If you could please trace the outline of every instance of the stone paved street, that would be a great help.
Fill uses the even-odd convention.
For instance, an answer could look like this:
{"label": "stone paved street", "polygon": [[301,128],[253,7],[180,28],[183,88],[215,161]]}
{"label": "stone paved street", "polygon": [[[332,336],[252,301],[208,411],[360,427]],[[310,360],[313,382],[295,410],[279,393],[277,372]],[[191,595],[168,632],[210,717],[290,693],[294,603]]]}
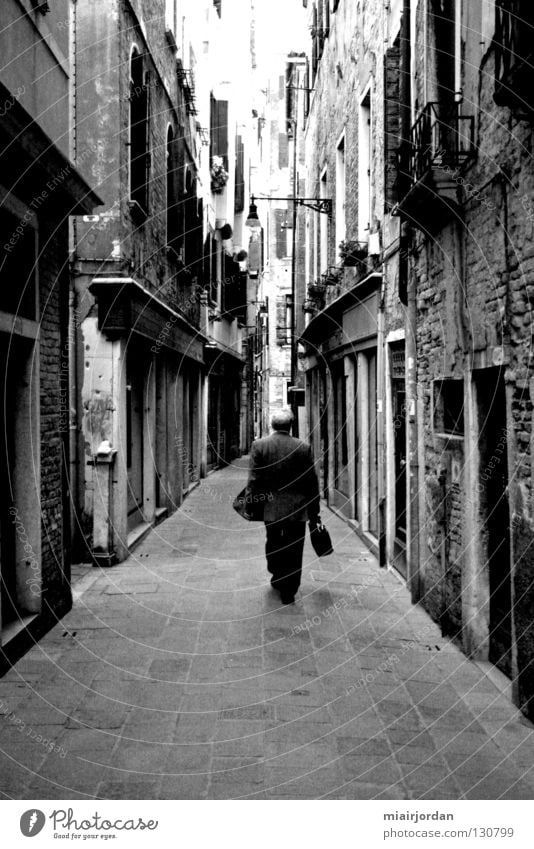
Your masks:
{"label": "stone paved street", "polygon": [[3,798],[70,799],[320,799],[531,799],[534,795],[534,736],[531,727],[483,671],[444,639],[424,611],[410,604],[408,593],[394,575],[379,569],[375,559],[347,526],[324,507],[323,515],[334,541],[336,555],[318,561],[306,541],[303,584],[294,606],[281,606],[277,594],[270,588],[263,558],[264,525],[245,523],[231,508],[231,498],[243,486],[245,459],[203,481],[176,514],[156,528],[127,561],[108,570],[77,566],[74,609],[0,681],[0,793]]}

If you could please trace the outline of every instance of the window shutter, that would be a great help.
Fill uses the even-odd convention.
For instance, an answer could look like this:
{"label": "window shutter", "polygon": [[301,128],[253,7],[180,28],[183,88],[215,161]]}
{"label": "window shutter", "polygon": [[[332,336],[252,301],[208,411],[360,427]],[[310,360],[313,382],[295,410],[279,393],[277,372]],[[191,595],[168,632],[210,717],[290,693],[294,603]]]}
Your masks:
{"label": "window shutter", "polygon": [[280,259],[285,257],[288,255],[287,246],[287,230],[282,228],[286,226],[287,211],[283,209],[276,209],[275,212],[276,234],[276,256]]}
{"label": "window shutter", "polygon": [[211,131],[210,135],[211,145],[211,156],[218,156],[222,157],[225,169],[228,170],[228,101],[218,100],[212,96],[211,101]]}
{"label": "window shutter", "polygon": [[287,344],[288,335],[287,320],[287,308],[285,296],[278,296],[276,303],[276,341],[279,346]]}
{"label": "window shutter", "polygon": [[317,19],[318,41],[318,58],[320,59],[322,55],[324,43],[324,27],[323,4],[323,0],[319,0],[317,12]]}
{"label": "window shutter", "polygon": [[309,113],[310,103],[310,69],[309,60],[306,56],[306,66],[304,78],[304,116],[306,119]]}
{"label": "window shutter", "polygon": [[385,197],[386,207],[392,208],[398,200],[396,187],[397,175],[397,153],[400,145],[401,129],[400,94],[400,47],[397,40],[394,46],[387,50],[385,56],[385,106],[384,110],[385,122],[384,158],[385,166]]}
{"label": "window shutter", "polygon": [[236,138],[236,158],[235,181],[235,197],[234,212],[239,213],[243,211],[245,206],[244,162],[244,146],[242,138],[239,134]]}
{"label": "window shutter", "polygon": [[318,52],[318,44],[317,21],[317,8],[314,4],[312,15],[312,78],[314,81],[317,71],[318,61],[319,57]]}
{"label": "window shutter", "polygon": [[263,253],[263,228],[259,233],[253,235],[249,242],[248,255],[248,270],[250,275],[256,276],[260,274],[263,269],[262,257]]}
{"label": "window shutter", "polygon": [[288,147],[288,137],[286,133],[279,133],[279,148],[278,165],[279,169],[287,168],[289,164]]}

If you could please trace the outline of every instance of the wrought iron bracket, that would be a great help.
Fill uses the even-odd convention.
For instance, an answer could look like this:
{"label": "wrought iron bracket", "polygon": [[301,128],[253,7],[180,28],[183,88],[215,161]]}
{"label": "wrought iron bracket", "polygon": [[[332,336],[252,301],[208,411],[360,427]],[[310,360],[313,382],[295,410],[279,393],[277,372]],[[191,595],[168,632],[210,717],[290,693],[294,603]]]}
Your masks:
{"label": "wrought iron bracket", "polygon": [[327,214],[331,219],[332,213],[332,209],[333,203],[331,198],[311,198],[289,197],[263,196],[251,195],[252,206],[256,200],[281,201],[292,202],[298,205],[307,207],[317,212]]}
{"label": "wrought iron bracket", "polygon": [[307,207],[319,213],[327,214],[330,219],[332,215],[332,199],[318,199],[316,198],[312,199],[304,198],[306,199],[294,198],[295,201],[298,205]]}

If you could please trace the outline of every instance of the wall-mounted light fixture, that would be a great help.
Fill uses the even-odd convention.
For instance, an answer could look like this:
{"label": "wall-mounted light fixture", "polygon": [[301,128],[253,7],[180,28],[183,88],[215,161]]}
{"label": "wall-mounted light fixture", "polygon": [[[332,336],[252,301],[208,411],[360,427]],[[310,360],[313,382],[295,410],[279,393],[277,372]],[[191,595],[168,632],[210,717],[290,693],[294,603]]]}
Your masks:
{"label": "wall-mounted light fixture", "polygon": [[246,226],[253,229],[262,227],[257,212],[257,206],[254,200],[281,201],[292,202],[298,206],[303,206],[311,209],[317,212],[327,214],[330,218],[332,214],[332,198],[308,198],[292,197],[256,196],[252,195],[249,207],[249,213],[245,223]]}
{"label": "wall-mounted light fixture", "polygon": [[247,303],[259,305],[258,306],[258,311],[260,314],[264,314],[268,312],[268,306],[266,301],[256,300],[252,300]]}

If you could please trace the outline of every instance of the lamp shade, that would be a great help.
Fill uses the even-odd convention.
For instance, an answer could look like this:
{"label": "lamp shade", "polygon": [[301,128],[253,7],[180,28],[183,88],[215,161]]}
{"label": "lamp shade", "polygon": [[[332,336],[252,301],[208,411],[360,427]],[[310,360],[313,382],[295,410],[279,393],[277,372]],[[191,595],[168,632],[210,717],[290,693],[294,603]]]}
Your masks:
{"label": "lamp shade", "polygon": [[261,224],[257,212],[257,206],[254,202],[254,198],[252,195],[251,202],[249,208],[249,213],[245,223],[246,226],[250,228],[261,228]]}

